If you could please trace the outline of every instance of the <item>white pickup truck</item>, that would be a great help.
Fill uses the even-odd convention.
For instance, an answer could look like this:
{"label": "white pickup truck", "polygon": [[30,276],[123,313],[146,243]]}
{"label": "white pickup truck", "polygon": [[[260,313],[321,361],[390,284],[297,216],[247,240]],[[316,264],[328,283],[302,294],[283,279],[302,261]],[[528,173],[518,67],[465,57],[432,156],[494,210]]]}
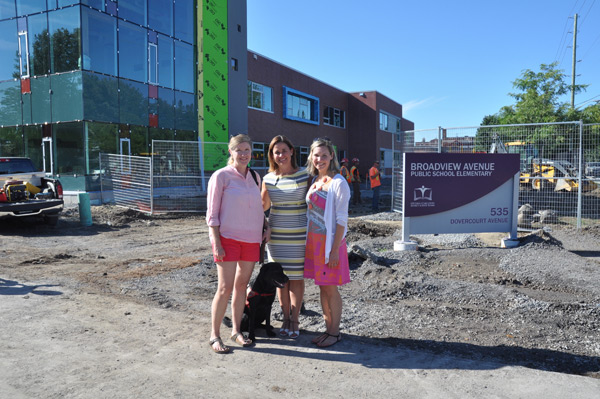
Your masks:
{"label": "white pickup truck", "polygon": [[0,219],[19,217],[42,217],[45,223],[52,225],[57,223],[64,206],[62,186],[58,180],[46,177],[45,172],[36,169],[31,159],[23,157],[0,157]]}

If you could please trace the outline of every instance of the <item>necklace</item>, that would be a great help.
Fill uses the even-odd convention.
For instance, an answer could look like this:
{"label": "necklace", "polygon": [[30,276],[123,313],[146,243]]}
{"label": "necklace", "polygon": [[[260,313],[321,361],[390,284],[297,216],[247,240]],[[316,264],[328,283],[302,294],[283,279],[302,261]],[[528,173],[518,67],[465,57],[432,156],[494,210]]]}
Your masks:
{"label": "necklace", "polygon": [[317,179],[313,185],[312,184],[312,189],[315,190],[323,190],[323,188],[326,184],[332,180],[332,178],[328,176],[326,176],[320,180]]}

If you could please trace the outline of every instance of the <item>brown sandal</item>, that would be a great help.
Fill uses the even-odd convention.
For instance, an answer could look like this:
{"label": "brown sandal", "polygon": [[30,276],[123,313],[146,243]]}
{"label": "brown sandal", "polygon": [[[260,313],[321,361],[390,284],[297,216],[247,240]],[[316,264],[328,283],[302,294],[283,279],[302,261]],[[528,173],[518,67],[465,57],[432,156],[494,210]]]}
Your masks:
{"label": "brown sandal", "polygon": [[323,333],[318,336],[312,339],[311,341],[313,344],[317,344],[321,341],[328,337],[328,335],[327,333]]}
{"label": "brown sandal", "polygon": [[[241,333],[237,333],[233,335],[232,334],[231,339],[232,341],[242,346],[243,347],[248,347],[252,345],[253,344],[252,340],[251,340],[246,337]],[[241,341],[240,339],[241,336]]]}
{"label": "brown sandal", "polygon": [[[226,354],[230,352],[230,348],[223,343],[221,338],[220,337],[216,337],[216,338],[209,340],[209,344],[214,352],[220,354]],[[215,348],[213,345],[216,343],[218,343],[221,349]]]}
{"label": "brown sandal", "polygon": [[[341,332],[336,335],[325,333],[326,337],[317,343],[317,346],[323,348],[331,346],[341,341]],[[329,343],[324,343],[330,338],[335,338],[335,340]]]}

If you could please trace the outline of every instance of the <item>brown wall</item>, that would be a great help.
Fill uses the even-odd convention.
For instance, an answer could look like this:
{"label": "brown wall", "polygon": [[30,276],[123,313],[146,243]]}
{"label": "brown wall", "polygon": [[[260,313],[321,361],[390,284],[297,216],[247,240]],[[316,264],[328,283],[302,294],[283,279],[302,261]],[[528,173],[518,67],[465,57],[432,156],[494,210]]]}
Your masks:
{"label": "brown wall", "polygon": [[[253,52],[248,50],[247,62],[248,68],[248,80],[273,88],[273,113],[248,108],[248,133],[255,142],[269,143],[275,135],[282,134],[291,139],[295,146],[310,146],[314,138],[328,136],[338,149],[346,151],[346,157],[350,159],[356,157],[360,159],[360,171],[363,177],[375,160],[380,158],[380,148],[392,149],[393,133],[379,130],[379,111],[381,110],[402,120],[402,130],[414,130],[414,123],[402,118],[402,106],[389,98],[376,91],[349,93],[345,92]],[[310,124],[283,118],[283,85],[318,98],[320,104],[319,125]],[[323,124],[323,113],[327,105],[345,111],[345,129]],[[385,173],[392,172],[388,169]]]}
{"label": "brown wall", "polygon": [[[348,150],[348,132],[346,128],[340,128],[322,124],[324,107],[330,106],[346,111],[346,125],[348,125],[348,101],[346,93],[301,73],[252,52],[248,50],[248,80],[268,86],[273,89],[273,113],[249,108],[248,117],[249,135],[255,141],[268,143],[275,135],[282,134],[288,137],[297,146],[310,146],[314,138],[328,136],[340,150]],[[283,118],[283,85],[318,98],[320,103],[319,118],[319,126]]]}

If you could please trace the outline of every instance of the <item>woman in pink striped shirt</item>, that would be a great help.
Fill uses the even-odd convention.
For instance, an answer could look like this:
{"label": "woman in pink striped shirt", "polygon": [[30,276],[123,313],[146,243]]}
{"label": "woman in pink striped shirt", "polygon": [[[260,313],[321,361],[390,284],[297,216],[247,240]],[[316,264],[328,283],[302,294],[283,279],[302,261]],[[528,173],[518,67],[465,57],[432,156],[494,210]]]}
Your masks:
{"label": "woman in pink striped shirt", "polygon": [[263,233],[264,216],[260,191],[260,175],[249,169],[248,164],[252,158],[251,139],[246,135],[241,134],[231,138],[229,145],[230,158],[227,166],[216,171],[211,177],[208,184],[206,221],[209,227],[210,238],[218,273],[218,287],[212,303],[212,328],[209,344],[216,353],[227,353],[231,350],[220,339],[220,326],[225,313],[230,296],[232,295],[232,341],[244,347],[249,346],[253,343],[241,333],[240,328],[246,296],[246,289],[255,264],[259,259],[261,241],[269,236],[269,230]]}

